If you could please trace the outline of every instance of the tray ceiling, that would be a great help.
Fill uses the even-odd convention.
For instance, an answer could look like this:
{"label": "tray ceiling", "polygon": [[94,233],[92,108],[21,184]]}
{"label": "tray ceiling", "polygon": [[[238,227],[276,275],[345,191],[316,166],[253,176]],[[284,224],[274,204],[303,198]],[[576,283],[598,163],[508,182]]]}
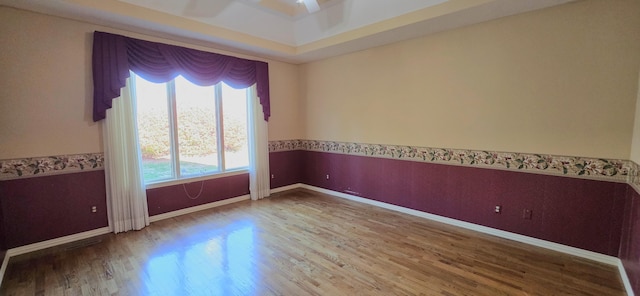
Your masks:
{"label": "tray ceiling", "polygon": [[69,18],[117,28],[165,37],[172,37],[197,44],[296,63],[306,62],[382,45],[489,20],[566,3],[573,0],[350,0],[318,0],[320,11],[310,14],[303,5],[294,0],[69,0],[0,0],[1,5]]}

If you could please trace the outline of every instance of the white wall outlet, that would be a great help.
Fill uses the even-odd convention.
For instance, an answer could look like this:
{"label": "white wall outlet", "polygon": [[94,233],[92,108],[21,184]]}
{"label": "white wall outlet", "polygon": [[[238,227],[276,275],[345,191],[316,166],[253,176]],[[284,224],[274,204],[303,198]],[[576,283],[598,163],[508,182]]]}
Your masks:
{"label": "white wall outlet", "polygon": [[497,213],[501,213],[501,209],[502,209],[500,205],[496,205],[494,210],[496,214]]}
{"label": "white wall outlet", "polygon": [[91,212],[94,213],[98,212],[97,211],[97,206],[92,206],[91,208]]}
{"label": "white wall outlet", "polygon": [[328,180],[330,179],[330,175],[328,173],[326,176],[327,181]]}

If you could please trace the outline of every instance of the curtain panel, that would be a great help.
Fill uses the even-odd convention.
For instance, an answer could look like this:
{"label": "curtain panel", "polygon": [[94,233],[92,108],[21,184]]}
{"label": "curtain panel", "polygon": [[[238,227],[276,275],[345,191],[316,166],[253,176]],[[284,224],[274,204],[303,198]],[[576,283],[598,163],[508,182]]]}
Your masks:
{"label": "curtain panel", "polygon": [[171,45],[141,40],[114,34],[94,31],[93,51],[94,102],[93,111],[93,120],[98,121],[105,118],[106,110],[111,108],[113,99],[119,97],[121,89],[125,86],[130,70],[150,81],[158,83],[170,81],[178,75],[182,75],[191,82],[203,86],[213,85],[222,81],[234,88],[246,88],[255,84],[265,122],[270,116],[268,63],[264,62],[245,59]]}
{"label": "curtain panel", "polygon": [[115,233],[125,232],[131,230],[139,230],[149,225],[148,204],[141,166],[141,158],[136,124],[135,105],[134,100],[131,95],[130,79],[128,79],[120,97],[113,100],[113,107],[107,110],[107,114],[103,126],[105,161],[105,175],[108,219],[111,230]]}

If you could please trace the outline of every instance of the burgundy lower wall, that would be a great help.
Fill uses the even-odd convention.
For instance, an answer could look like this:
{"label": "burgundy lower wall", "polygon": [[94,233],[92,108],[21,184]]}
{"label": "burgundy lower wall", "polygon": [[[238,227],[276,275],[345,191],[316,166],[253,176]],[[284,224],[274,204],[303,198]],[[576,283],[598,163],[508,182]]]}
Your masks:
{"label": "burgundy lower wall", "polygon": [[[106,195],[104,171],[85,172],[0,181],[0,259],[4,254],[4,250],[100,228],[108,226],[106,211]],[[189,199],[182,185],[170,186],[147,190],[149,214],[154,215],[248,194],[249,190],[248,174],[243,174],[204,181],[202,193],[198,199]],[[200,190],[200,182],[185,184],[186,191],[192,196],[196,196]],[[91,213],[91,206],[97,206],[98,213]]]}
{"label": "burgundy lower wall", "polygon": [[[613,256],[618,256],[627,184],[517,172],[457,166],[319,152],[303,151],[304,168],[302,182],[310,185],[350,194],[434,214],[550,241]],[[531,219],[522,219],[525,208],[532,211]],[[493,213],[496,205],[502,205],[502,214]]]}
{"label": "burgundy lower wall", "polygon": [[[0,264],[4,260],[6,253],[7,249],[5,237],[4,223],[4,219],[2,213],[2,199],[0,198]],[[0,197],[3,196],[0,193]]]}
{"label": "burgundy lower wall", "polygon": [[620,252],[619,256],[624,266],[634,292],[636,295],[640,295],[640,195],[633,188],[629,186],[627,192],[627,197],[624,216],[624,221],[622,229],[622,235],[620,247]]}
{"label": "burgundy lower wall", "polygon": [[[203,181],[199,181],[182,185],[183,184],[150,189],[147,190],[147,196],[149,215],[151,216],[196,206],[226,199],[249,194],[249,174],[238,175],[213,179]],[[189,196],[194,197],[198,195],[202,184],[202,194],[198,198],[194,199],[189,198]]]}
{"label": "burgundy lower wall", "polygon": [[[0,193],[5,243],[7,248],[12,248],[91,230],[108,226],[106,211],[105,179],[103,171],[84,172],[59,175],[0,181]],[[97,206],[99,212],[91,213],[91,206]]]}
{"label": "burgundy lower wall", "polygon": [[[7,249],[96,229],[108,226],[106,211],[106,195],[104,170],[0,181],[0,263]],[[151,189],[147,190],[149,212],[151,216],[235,197],[249,194],[249,174],[231,176],[204,181],[202,193],[197,199],[189,199],[184,189],[192,196],[196,196],[200,190],[200,182]],[[278,187],[300,182],[301,150],[294,153],[285,152],[272,158],[273,170],[277,178],[272,179]],[[91,213],[91,206],[97,206],[99,212]]]}
{"label": "burgundy lower wall", "polygon": [[[327,153],[296,150],[270,153],[271,187],[275,188],[298,183],[303,183],[456,219],[559,243],[621,258],[637,293],[640,286],[640,196],[626,184],[516,172]],[[104,170],[69,174],[0,181],[0,255],[7,249],[95,229],[107,226]],[[232,176],[204,181],[201,197],[191,200],[184,191],[195,197],[200,189],[200,182],[152,189],[147,190],[149,210],[151,216],[249,194],[248,174]],[[523,209],[532,210],[531,219],[523,219]],[[502,213],[497,214],[492,211],[496,205],[502,205]],[[98,206],[98,213],[91,213],[90,207]]]}
{"label": "burgundy lower wall", "polygon": [[269,155],[269,160],[271,179],[270,188],[276,188],[299,183],[302,181],[303,163],[304,151],[298,150],[293,151],[271,152]]}

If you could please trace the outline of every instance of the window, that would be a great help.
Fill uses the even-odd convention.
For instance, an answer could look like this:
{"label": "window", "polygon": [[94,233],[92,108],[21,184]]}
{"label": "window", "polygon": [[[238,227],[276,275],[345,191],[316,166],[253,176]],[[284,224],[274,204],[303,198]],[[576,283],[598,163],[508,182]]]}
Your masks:
{"label": "window", "polygon": [[211,175],[234,170],[246,169],[249,165],[248,140],[248,109],[249,89],[236,90],[222,82],[213,86],[198,86],[180,76],[166,83],[154,83],[132,73],[132,92],[136,105],[138,136],[145,184]]}

